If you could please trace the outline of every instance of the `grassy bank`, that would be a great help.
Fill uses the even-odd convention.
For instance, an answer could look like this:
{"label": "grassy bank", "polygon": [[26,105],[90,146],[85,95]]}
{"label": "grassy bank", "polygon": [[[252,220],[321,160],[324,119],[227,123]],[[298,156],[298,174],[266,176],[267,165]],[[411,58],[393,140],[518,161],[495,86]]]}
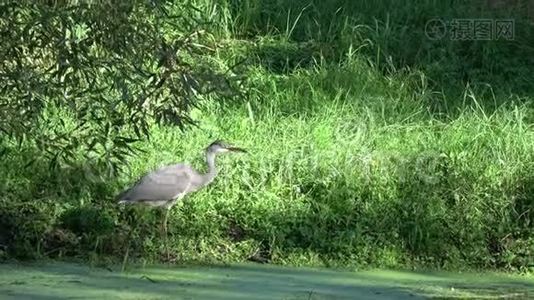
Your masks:
{"label": "grassy bank", "polygon": [[[281,264],[404,267],[427,265],[443,268],[499,268],[529,270],[534,264],[533,157],[534,143],[532,127],[532,26],[517,11],[485,11],[463,4],[445,6],[444,2],[426,1],[414,4],[386,1],[374,5],[344,1],[320,2],[294,1],[286,8],[281,1],[249,1],[246,7],[224,1],[204,3],[203,10],[219,27],[219,49],[213,56],[227,66],[244,59],[249,89],[245,101],[232,103],[207,101],[194,114],[201,126],[184,133],[175,128],[153,126],[150,140],[137,144],[144,152],[130,159],[127,171],[117,177],[95,172],[85,160],[54,174],[39,160],[27,166],[28,159],[39,156],[30,145],[20,150],[7,142],[7,154],[0,163],[1,195],[0,206],[0,257],[74,256],[96,261],[122,259],[126,252],[132,260],[158,261],[164,249],[159,228],[162,216],[156,211],[117,208],[111,197],[147,171],[174,161],[187,161],[203,169],[202,149],[213,140],[220,137],[249,149],[250,155],[220,157],[220,176],[212,186],[195,194],[174,210],[169,221],[170,247],[177,261],[191,260],[239,262],[254,258]],[[442,40],[432,41],[425,37],[425,22],[432,17],[450,18],[463,17],[504,16],[517,13],[517,40],[483,42]]]}

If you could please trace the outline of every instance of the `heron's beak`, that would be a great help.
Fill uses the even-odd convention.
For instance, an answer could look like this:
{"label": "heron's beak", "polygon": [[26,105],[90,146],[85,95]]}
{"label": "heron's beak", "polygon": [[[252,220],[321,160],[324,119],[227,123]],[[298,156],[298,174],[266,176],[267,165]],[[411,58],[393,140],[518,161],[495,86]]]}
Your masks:
{"label": "heron's beak", "polygon": [[227,147],[226,149],[230,151],[237,152],[248,153],[245,149],[237,147]]}

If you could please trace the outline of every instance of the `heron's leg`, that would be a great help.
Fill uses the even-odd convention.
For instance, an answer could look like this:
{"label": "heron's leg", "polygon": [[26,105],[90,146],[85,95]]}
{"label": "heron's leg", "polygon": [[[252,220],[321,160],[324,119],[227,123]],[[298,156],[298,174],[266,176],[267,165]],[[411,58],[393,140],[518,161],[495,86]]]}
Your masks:
{"label": "heron's leg", "polygon": [[168,230],[167,232],[168,226],[167,224],[169,212],[176,202],[182,199],[185,194],[183,192],[177,199],[170,201],[164,206],[166,210],[165,213],[164,219],[164,223],[165,245],[165,250],[167,253],[167,261],[170,261],[170,252],[168,246]]}
{"label": "heron's leg", "polygon": [[171,208],[167,207],[165,209],[165,213],[163,223],[163,228],[165,236],[166,238],[167,236],[167,222],[170,209]]}
{"label": "heron's leg", "polygon": [[170,259],[170,256],[168,246],[168,235],[167,224],[169,212],[171,208],[171,206],[167,206],[166,208],[165,206],[165,214],[163,223],[164,235],[164,242],[165,250],[167,257],[167,261],[171,260]]}
{"label": "heron's leg", "polygon": [[163,206],[161,206],[165,209],[164,213],[164,217],[163,219],[162,226],[163,233],[166,237],[167,233],[167,223],[169,212],[172,206],[172,204],[168,202]]}

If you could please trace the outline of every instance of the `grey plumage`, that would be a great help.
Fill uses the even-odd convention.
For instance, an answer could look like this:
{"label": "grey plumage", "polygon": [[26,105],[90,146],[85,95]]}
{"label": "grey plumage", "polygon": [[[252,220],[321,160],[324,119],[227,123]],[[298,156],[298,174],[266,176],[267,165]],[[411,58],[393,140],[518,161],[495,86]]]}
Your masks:
{"label": "grey plumage", "polygon": [[139,203],[151,206],[161,206],[165,207],[172,206],[173,202],[172,200],[176,200],[183,193],[193,192],[195,188],[191,186],[201,187],[198,183],[203,183],[201,175],[190,167],[183,164],[176,164],[165,166],[150,173],[141,178],[135,185],[120,196],[119,204],[135,203]]}
{"label": "grey plumage", "polygon": [[[218,140],[209,145],[205,151],[208,170],[204,175],[200,173],[188,165],[182,164],[175,164],[162,167],[143,176],[134,186],[118,195],[119,204],[133,204],[137,203],[157,207],[162,207],[166,208],[163,223],[163,228],[165,235],[165,246],[167,249],[167,222],[169,211],[173,205],[187,195],[211,183],[217,175],[217,169],[215,165],[216,154],[230,152],[246,152],[244,149],[232,146],[222,141]],[[169,255],[168,248],[167,255]]]}
{"label": "grey plumage", "polygon": [[188,165],[182,164],[175,164],[162,167],[144,176],[131,188],[123,192],[117,197],[120,204],[125,204],[138,203],[153,206],[163,207],[170,209],[175,203],[186,195],[196,191],[212,182],[217,175],[217,169],[215,165],[215,159],[217,154],[231,151],[236,152],[246,152],[244,149],[232,146],[222,141],[215,141],[206,148],[206,160],[208,167],[208,172],[203,175]]}
{"label": "grey plumage", "polygon": [[231,152],[246,152],[244,149],[232,146],[222,141],[215,141],[206,148],[206,160],[208,167],[208,173],[202,174],[185,164],[177,164],[165,166],[147,174],[140,179],[133,187],[121,193],[117,198],[120,204],[132,204],[137,203],[157,207],[162,207],[166,208],[163,223],[163,228],[165,235],[165,243],[167,249],[167,221],[170,208],[185,196],[211,183],[217,174],[217,169],[215,165],[215,158],[218,153]]}

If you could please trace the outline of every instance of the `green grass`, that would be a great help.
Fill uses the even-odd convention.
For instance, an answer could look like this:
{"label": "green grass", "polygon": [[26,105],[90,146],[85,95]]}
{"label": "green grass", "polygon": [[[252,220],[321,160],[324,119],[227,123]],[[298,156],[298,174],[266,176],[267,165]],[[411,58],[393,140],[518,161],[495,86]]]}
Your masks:
{"label": "green grass", "polygon": [[161,259],[164,247],[159,231],[160,215],[155,211],[118,208],[111,198],[144,173],[164,164],[181,161],[203,168],[202,148],[218,137],[248,149],[250,154],[219,157],[220,175],[211,186],[189,197],[172,211],[170,221],[170,250],[178,261],[208,261],[241,262],[258,255],[275,263],[301,266],[416,267],[532,270],[534,253],[534,164],[534,141],[530,58],[533,27],[519,18],[517,41],[478,43],[443,41],[436,43],[423,39],[426,19],[436,15],[446,18],[491,15],[469,15],[475,10],[426,0],[410,6],[387,0],[374,5],[352,1],[333,1],[330,5],[317,1],[295,1],[275,10],[280,1],[247,1],[249,7],[232,7],[222,2],[221,6],[206,5],[205,9],[217,12],[209,15],[221,26],[216,41],[222,45],[214,57],[224,66],[248,57],[245,67],[249,90],[245,102],[219,103],[212,98],[193,114],[201,126],[184,133],[173,127],[153,126],[150,139],[137,145],[146,152],[130,159],[128,168],[118,178],[93,172],[85,162],[54,175],[40,162],[24,167],[26,160],[37,155],[31,147],[19,152],[13,148],[1,163],[0,228],[17,233],[0,237],[0,257],[78,257],[90,261],[121,260],[127,251],[130,260],[153,262]]}
{"label": "green grass", "polygon": [[466,273],[385,271],[379,270],[355,272],[344,272],[332,270],[304,268],[289,268],[248,264],[225,266],[206,266],[168,267],[162,266],[136,267],[123,273],[112,269],[90,268],[74,264],[60,263],[41,263],[37,264],[14,264],[0,265],[0,291],[3,299],[95,299],[100,298],[139,299],[353,299],[421,299],[428,298],[451,299],[526,299],[534,294],[534,287],[531,277],[493,273]]}
{"label": "green grass", "polygon": [[[172,212],[170,221],[171,249],[183,260],[243,261],[259,252],[278,263],[317,265],[348,265],[396,267],[422,263],[443,267],[527,267],[531,262],[529,253],[532,241],[529,229],[533,155],[534,141],[528,120],[528,106],[502,107],[489,115],[478,109],[466,110],[453,120],[445,121],[434,118],[423,107],[424,96],[409,95],[409,79],[384,79],[361,64],[299,72],[285,77],[258,73],[257,83],[261,88],[251,101],[225,110],[215,105],[197,113],[201,128],[183,134],[174,128],[154,127],[150,141],[140,144],[145,153],[132,160],[128,172],[114,182],[84,173],[57,175],[61,190],[45,186],[43,200],[34,204],[37,210],[53,209],[57,217],[37,228],[33,218],[19,220],[31,234],[40,236],[59,230],[73,233],[83,238],[73,246],[59,240],[58,251],[73,251],[81,256],[88,248],[95,254],[122,256],[127,245],[134,257],[157,260],[162,249],[157,212],[120,211],[109,198],[144,173],[159,166],[178,161],[190,162],[198,168],[204,168],[201,149],[216,138],[222,138],[249,149],[250,154],[221,157],[218,161],[222,172],[212,186],[189,197]],[[10,178],[22,197],[30,197],[40,176],[50,179],[47,170],[7,169],[4,178]],[[113,223],[137,224],[136,240],[126,245],[128,231]],[[29,178],[25,188],[17,178]],[[336,77],[341,80],[324,81],[322,77]],[[64,221],[69,214],[74,215],[75,221]],[[236,236],[229,234],[231,230],[241,232]],[[92,180],[88,185],[83,176]],[[308,106],[304,113],[299,108]]]}

